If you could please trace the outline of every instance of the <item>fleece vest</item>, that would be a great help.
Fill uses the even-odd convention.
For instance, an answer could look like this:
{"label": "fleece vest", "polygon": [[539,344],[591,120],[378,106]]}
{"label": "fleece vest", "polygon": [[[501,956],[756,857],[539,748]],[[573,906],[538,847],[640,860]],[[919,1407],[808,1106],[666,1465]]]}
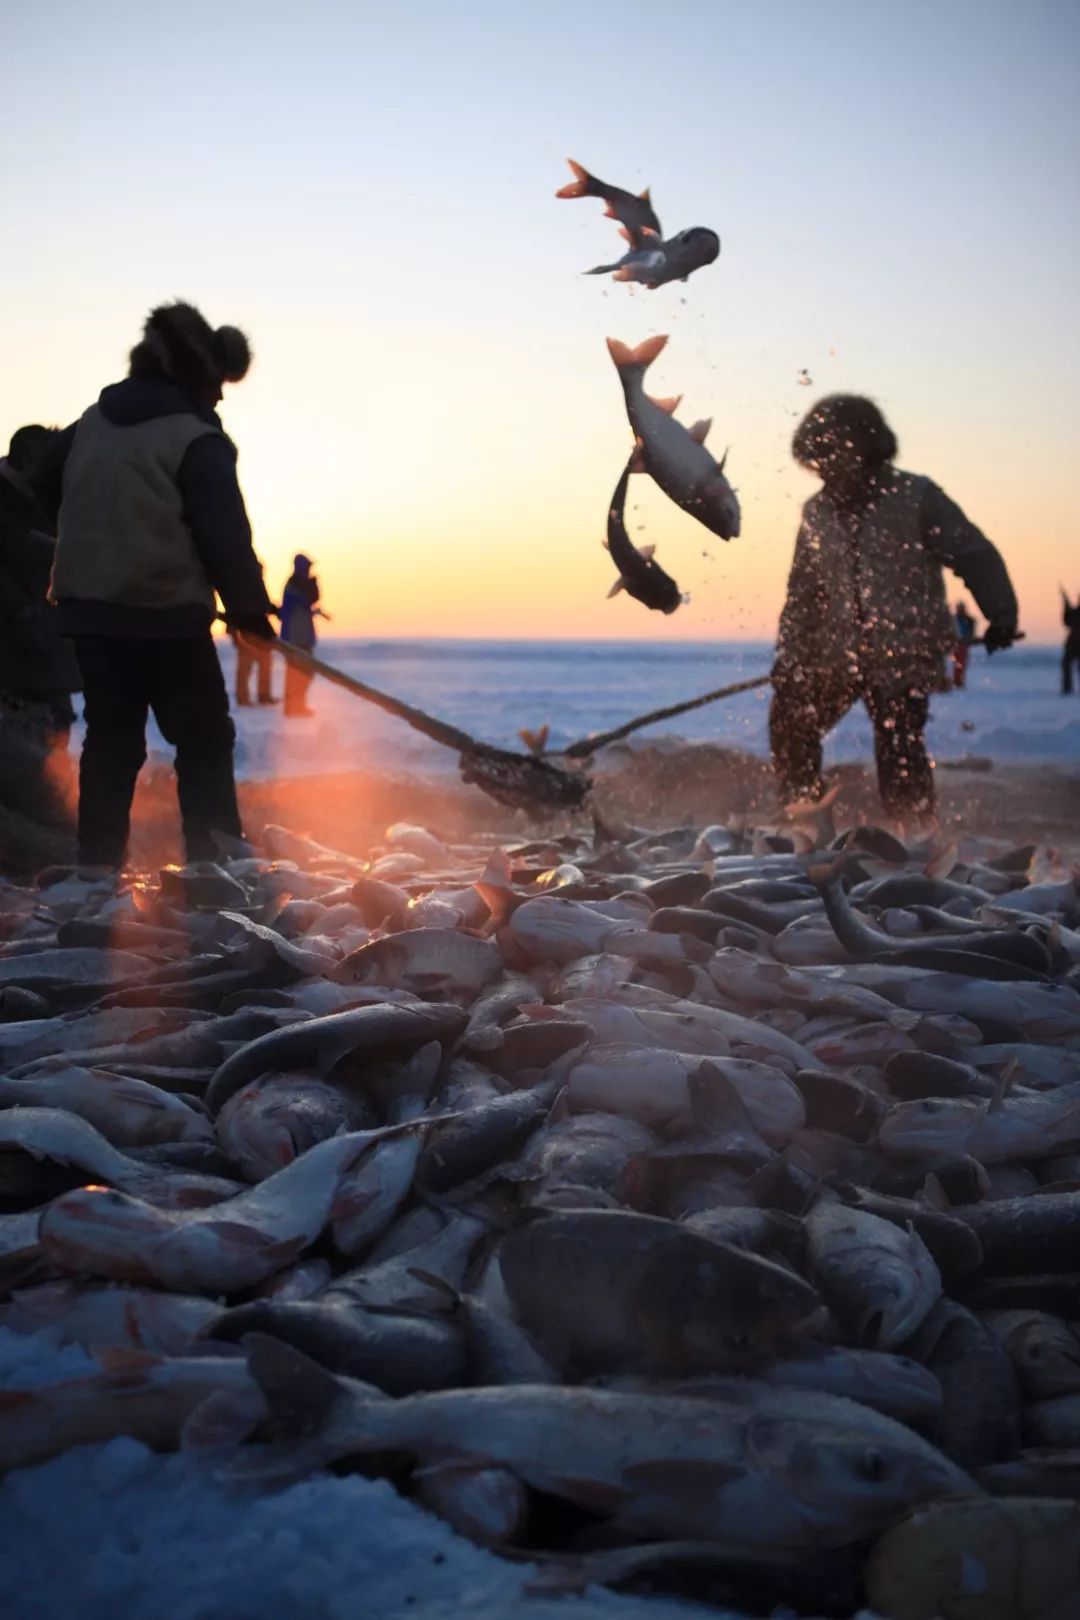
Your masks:
{"label": "fleece vest", "polygon": [[159,609],[196,605],[214,612],[215,596],[183,514],[177,475],[185,452],[198,437],[220,431],[191,412],[160,416],[135,425],[115,426],[95,404],[80,418],[64,470],[52,590],[53,600],[106,602],[136,608]]}
{"label": "fleece vest", "polygon": [[876,690],[940,689],[944,683],[943,656],[956,638],[946,601],[941,560],[922,542],[920,507],[927,480],[896,469],[889,485],[870,508],[854,519],[838,510],[822,491],[806,503],[779,631],[778,662],[791,670],[842,672]]}

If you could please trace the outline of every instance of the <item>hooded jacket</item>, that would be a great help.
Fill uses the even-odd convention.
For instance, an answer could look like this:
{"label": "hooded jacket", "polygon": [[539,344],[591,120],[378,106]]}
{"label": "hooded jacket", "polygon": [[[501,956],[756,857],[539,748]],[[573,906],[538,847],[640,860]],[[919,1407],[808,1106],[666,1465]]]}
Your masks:
{"label": "hooded jacket", "polygon": [[97,403],[59,437],[35,472],[34,485],[45,511],[56,519],[59,534],[52,589],[64,633],[148,637],[204,635],[214,617],[216,593],[229,613],[263,615],[270,609],[236,472],[236,451],[214,411],[201,408],[177,383],[163,376],[134,376],[104,389]]}
{"label": "hooded jacket", "polygon": [[845,510],[822,489],[805,504],[779,630],[776,670],[777,674],[839,672],[875,691],[940,690],[946,686],[944,656],[956,637],[946,601],[942,569],[946,565],[958,574],[989,623],[1016,625],[1017,603],[1004,563],[996,548],[933,481],[889,466],[883,469],[872,497],[853,510]]}

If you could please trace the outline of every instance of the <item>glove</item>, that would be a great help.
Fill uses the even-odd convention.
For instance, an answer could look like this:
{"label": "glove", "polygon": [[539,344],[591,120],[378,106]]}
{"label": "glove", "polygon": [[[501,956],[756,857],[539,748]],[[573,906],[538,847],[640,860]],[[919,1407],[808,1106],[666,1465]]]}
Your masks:
{"label": "glove", "polygon": [[251,613],[233,613],[228,615],[228,624],[229,628],[259,640],[273,641],[278,638],[267,614]]}
{"label": "glove", "polygon": [[1017,629],[1015,625],[1003,624],[989,624],[983,638],[983,643],[989,656],[999,650],[1005,650],[1012,646],[1017,638]]}

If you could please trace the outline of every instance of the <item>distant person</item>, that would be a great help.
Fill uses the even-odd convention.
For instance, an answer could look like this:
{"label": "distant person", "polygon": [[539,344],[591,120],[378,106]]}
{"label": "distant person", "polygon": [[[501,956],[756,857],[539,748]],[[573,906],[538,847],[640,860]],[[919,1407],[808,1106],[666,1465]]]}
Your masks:
{"label": "distant person", "polygon": [[965,602],[961,601],[955,605],[953,612],[953,621],[956,638],[952,649],[953,687],[957,689],[964,689],[966,682],[966,674],[972,645],[975,639],[976,622],[968,610]]}
{"label": "distant person", "polygon": [[65,748],[75,715],[70,696],[81,684],[72,644],[59,634],[57,609],[47,600],[56,545],[37,502],[31,478],[56,433],[38,424],[18,429],[11,440],[7,456],[0,460],[0,704],[7,719],[50,749]]}
{"label": "distant person", "polygon": [[1066,638],[1063,652],[1062,671],[1062,695],[1072,694],[1073,689],[1073,674],[1075,665],[1078,677],[1080,677],[1080,597],[1074,607],[1068,597],[1062,588],[1063,610],[1063,622],[1066,628]]}
{"label": "distant person", "polygon": [[[315,622],[316,616],[329,620],[329,616],[319,606],[319,585],[312,570],[312,560],[302,554],[296,554],[293,571],[284,588],[280,613],[282,642],[311,654],[317,645]],[[309,673],[286,662],[284,714],[289,717],[311,717],[314,712],[307,704],[307,695],[313,676]]]}
{"label": "distant person", "polygon": [[932,480],[896,468],[897,440],[874,402],[855,395],[833,395],[818,401],[795,432],[792,451],[798,463],[821,476],[822,488],[805,504],[779,630],[770,716],[771,756],[786,801],[822,796],[822,739],[858,700],[865,704],[873,725],[879,791],[885,810],[899,819],[930,820],[935,812],[934,777],[924,738],[931,692],[946,688],[944,660],[956,636],[944,593],[943,565],[958,572],[989,624],[983,641],[989,653],[1011,646],[1017,635],[1017,604],[1004,562],[994,546]]}
{"label": "distant person", "polygon": [[175,765],[187,858],[192,861],[215,857],[214,832],[241,835],[233,768],[234,730],[222,673],[211,634],[217,592],[233,627],[270,641],[275,634],[236,471],[236,452],[215,411],[224,383],[242,380],[251,362],[247,340],[235,327],[212,328],[195,307],[179,303],[154,308],[131,355],[129,377],[111,386],[48,448],[34,479],[46,513],[59,520],[53,587],[62,630],[73,637],[82,678],[87,729],[80,766],[79,861],[88,866],[118,869],[124,860],[135,781],[146,756],[145,731],[149,711],[176,752]]}
{"label": "distant person", "polygon": [[[272,671],[273,653],[271,643],[262,638],[254,638],[230,630],[236,654],[235,679],[235,701],[238,706],[252,706],[251,686],[253,674],[257,676],[256,685],[256,701],[261,705],[272,705],[280,701],[272,695]],[[270,612],[276,615],[279,610],[271,607]]]}

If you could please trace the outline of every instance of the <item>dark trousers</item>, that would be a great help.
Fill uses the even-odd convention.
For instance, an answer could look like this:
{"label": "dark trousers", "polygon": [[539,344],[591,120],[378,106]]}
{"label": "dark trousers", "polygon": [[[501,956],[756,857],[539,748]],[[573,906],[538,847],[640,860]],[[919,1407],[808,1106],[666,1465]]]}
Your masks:
{"label": "dark trousers", "polygon": [[265,643],[256,647],[252,646],[252,639],[237,635],[234,639],[236,650],[236,699],[239,705],[251,705],[251,677],[253,671],[257,671],[257,698],[259,703],[266,704],[272,702],[271,671],[273,654],[270,645]]}
{"label": "dark trousers", "polygon": [[930,814],[935,806],[934,775],[923,737],[930,706],[926,695],[912,691],[882,692],[842,673],[818,672],[799,678],[797,674],[774,675],[774,693],[769,716],[770,741],[774,766],[785,801],[819,798],[822,791],[822,739],[861,698],[872,720],[879,793],[886,812],[899,817]]}
{"label": "dark trousers", "polygon": [[86,734],[80,765],[79,848],[82,864],[119,868],[124,860],[136,779],[146,756],[145,728],[151,710],[165,739],[176,748],[174,767],[188,861],[217,858],[212,832],[242,835],[233,772],[234,729],[222,673],[210,633],[200,637],[159,639],[77,635],[75,647],[83,682]]}
{"label": "dark trousers", "polygon": [[285,676],[284,714],[291,717],[307,715],[311,713],[307,705],[307,694],[314,677],[308,672],[295,667],[287,662]]}
{"label": "dark trousers", "polygon": [[1064,651],[1062,663],[1062,694],[1071,694],[1073,690],[1073,667],[1075,664],[1078,676],[1080,676],[1080,648],[1073,649],[1068,647]]}

